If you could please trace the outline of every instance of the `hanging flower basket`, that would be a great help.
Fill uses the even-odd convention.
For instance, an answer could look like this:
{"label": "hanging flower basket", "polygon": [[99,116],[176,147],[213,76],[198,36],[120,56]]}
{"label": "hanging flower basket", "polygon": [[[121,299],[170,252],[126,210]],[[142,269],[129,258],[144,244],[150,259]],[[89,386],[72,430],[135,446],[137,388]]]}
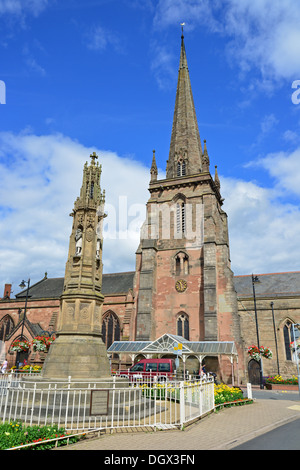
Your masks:
{"label": "hanging flower basket", "polygon": [[262,357],[264,357],[268,359],[271,359],[272,357],[272,351],[268,348],[264,348],[263,346],[259,348],[261,349],[260,350]]}
{"label": "hanging flower basket", "polygon": [[26,340],[16,340],[12,343],[11,347],[11,351],[22,352],[27,352],[30,348],[30,343]]}
{"label": "hanging flower basket", "polygon": [[260,361],[261,357],[266,357],[264,358],[271,359],[272,357],[272,351],[268,348],[266,348],[262,346],[259,349],[257,346],[253,345],[248,348],[248,353],[250,356],[252,358],[257,361]]}
{"label": "hanging flower basket", "polygon": [[293,353],[295,353],[297,350],[299,353],[300,347],[300,345],[299,340],[296,340],[296,345],[295,342],[291,342],[290,345],[290,347]]}
{"label": "hanging flower basket", "polygon": [[40,352],[48,352],[50,346],[54,340],[54,338],[53,337],[43,336],[36,336],[32,341],[33,351],[35,352],[39,351]]}

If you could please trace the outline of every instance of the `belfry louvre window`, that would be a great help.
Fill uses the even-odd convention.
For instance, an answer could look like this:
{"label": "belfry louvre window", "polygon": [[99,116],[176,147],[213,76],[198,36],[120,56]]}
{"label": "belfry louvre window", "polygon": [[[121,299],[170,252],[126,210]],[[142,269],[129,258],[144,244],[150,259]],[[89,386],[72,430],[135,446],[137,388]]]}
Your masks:
{"label": "belfry louvre window", "polygon": [[177,176],[185,176],[186,174],[186,162],[184,161],[178,161],[177,166]]}
{"label": "belfry louvre window", "polygon": [[185,231],[185,205],[184,201],[178,201],[176,207],[176,227],[177,233],[184,233]]}

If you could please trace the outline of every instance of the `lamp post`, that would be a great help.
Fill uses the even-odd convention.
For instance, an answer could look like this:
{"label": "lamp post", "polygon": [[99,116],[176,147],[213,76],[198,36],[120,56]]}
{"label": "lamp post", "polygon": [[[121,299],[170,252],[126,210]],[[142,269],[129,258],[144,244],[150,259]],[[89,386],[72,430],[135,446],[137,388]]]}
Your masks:
{"label": "lamp post", "polygon": [[[23,289],[25,288],[26,284],[27,284],[26,298],[25,302],[24,313],[22,321],[21,336],[20,335],[21,340],[23,339],[23,335],[25,322],[26,316],[27,307],[28,297],[30,285],[30,279],[27,280],[29,281],[24,281],[23,279],[19,286]],[[18,370],[19,362],[19,357],[20,353],[18,351],[16,359],[16,367]]]}
{"label": "lamp post", "polygon": [[[257,341],[257,345],[258,349],[260,349],[259,334],[258,326],[257,311],[256,304],[255,285],[253,285],[257,282],[259,282],[259,280],[258,276],[254,276],[252,273],[252,279],[253,293],[254,303],[255,317],[256,327]],[[262,359],[260,356],[259,366],[260,364],[260,389],[262,389],[264,388],[263,383],[263,376],[262,363]]]}
{"label": "lamp post", "polygon": [[[299,362],[299,358],[297,348],[297,340],[299,337],[299,333],[296,338],[295,330],[295,326],[298,330],[300,329],[300,324],[293,323],[292,326],[293,339],[295,351],[296,360],[298,377],[298,384],[299,396],[300,394],[300,379]],[[298,333],[300,332],[298,331]]]}
{"label": "lamp post", "polygon": [[279,363],[278,350],[277,339],[275,323],[274,310],[274,305],[273,300],[270,304],[270,305],[272,309],[273,329],[274,328],[275,345],[276,349],[277,365],[278,375],[280,375]]}

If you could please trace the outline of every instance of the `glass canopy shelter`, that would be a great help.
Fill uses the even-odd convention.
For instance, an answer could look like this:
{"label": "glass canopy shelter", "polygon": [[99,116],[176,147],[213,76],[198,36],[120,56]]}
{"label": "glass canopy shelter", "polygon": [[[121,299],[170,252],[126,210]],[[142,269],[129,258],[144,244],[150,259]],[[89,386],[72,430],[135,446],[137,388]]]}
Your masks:
{"label": "glass canopy shelter", "polygon": [[235,344],[234,342],[214,341],[189,341],[182,337],[170,334],[165,334],[154,341],[116,341],[108,348],[107,352],[110,357],[114,354],[130,356],[133,364],[135,358],[139,355],[143,355],[147,358],[151,358],[152,355],[158,355],[158,357],[168,354],[173,354],[181,357],[185,371],[185,363],[187,358],[191,356],[198,358],[201,367],[203,359],[207,356],[225,356],[229,357],[232,367],[232,379],[234,382],[234,358],[238,363],[238,355]]}

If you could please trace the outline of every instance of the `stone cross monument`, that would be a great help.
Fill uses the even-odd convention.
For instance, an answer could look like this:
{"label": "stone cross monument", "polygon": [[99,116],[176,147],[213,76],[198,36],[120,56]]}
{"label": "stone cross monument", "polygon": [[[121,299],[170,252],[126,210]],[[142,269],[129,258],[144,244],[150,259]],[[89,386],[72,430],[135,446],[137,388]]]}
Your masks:
{"label": "stone cross monument", "polygon": [[58,330],[56,339],[51,346],[43,368],[42,377],[52,379],[66,379],[70,376],[74,379],[96,379],[110,376],[110,367],[105,346],[102,340],[101,327],[102,308],[104,297],[101,292],[102,280],[102,247],[103,241],[102,232],[104,213],[105,191],[101,192],[100,182],[101,166],[96,160],[97,156],[95,152],[91,156],[91,164],[85,163],[83,173],[83,180],[80,195],[75,202],[73,212],[70,214],[73,218],[72,232],[70,238],[68,259],[66,264],[64,285],[58,321]]}

